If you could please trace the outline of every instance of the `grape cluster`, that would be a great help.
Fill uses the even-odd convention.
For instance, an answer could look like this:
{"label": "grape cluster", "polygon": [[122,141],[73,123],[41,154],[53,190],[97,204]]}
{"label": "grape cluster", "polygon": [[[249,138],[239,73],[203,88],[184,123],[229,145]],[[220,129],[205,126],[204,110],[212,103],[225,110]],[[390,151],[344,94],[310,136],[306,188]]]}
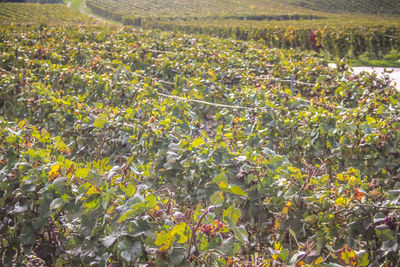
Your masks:
{"label": "grape cluster", "polygon": [[202,233],[203,233],[208,236],[213,237],[215,237],[217,233],[221,232],[224,227],[225,229],[226,225],[222,223],[217,220],[214,220],[214,224],[203,224],[200,229]]}
{"label": "grape cluster", "polygon": [[396,220],[394,217],[391,217],[389,216],[385,218],[384,222],[390,229],[394,231],[395,230],[397,225]]}

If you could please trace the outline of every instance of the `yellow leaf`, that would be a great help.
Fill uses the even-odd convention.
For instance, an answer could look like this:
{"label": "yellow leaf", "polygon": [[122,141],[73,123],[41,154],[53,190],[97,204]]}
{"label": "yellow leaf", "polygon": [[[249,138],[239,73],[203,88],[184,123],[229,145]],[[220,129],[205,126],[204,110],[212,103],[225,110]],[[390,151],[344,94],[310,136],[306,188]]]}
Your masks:
{"label": "yellow leaf", "polygon": [[50,183],[52,181],[60,175],[61,170],[61,166],[58,164],[54,164],[56,165],[51,166],[51,169],[48,174],[49,175],[49,179]]}
{"label": "yellow leaf", "polygon": [[278,230],[280,226],[281,222],[280,219],[275,219],[275,221],[274,230]]}
{"label": "yellow leaf", "polygon": [[171,235],[175,237],[177,235],[180,237],[178,241],[176,242],[183,244],[181,243],[186,243],[190,236],[189,235],[188,233],[187,235],[185,234],[190,232],[189,229],[188,225],[185,223],[183,222],[178,225],[175,225],[173,228],[171,232]]}
{"label": "yellow leaf", "polygon": [[324,259],[321,257],[320,257],[312,263],[314,264],[312,265],[316,265],[322,263]]}
{"label": "yellow leaf", "polygon": [[276,241],[274,244],[274,250],[280,250],[278,251],[282,250],[282,247],[280,242]]}
{"label": "yellow leaf", "polygon": [[369,124],[376,123],[376,120],[373,118],[369,116],[366,116],[366,119]]}
{"label": "yellow leaf", "polygon": [[115,211],[115,207],[113,206],[109,206],[111,207],[107,210],[107,214],[110,215]]}
{"label": "yellow leaf", "polygon": [[247,196],[246,192],[240,187],[238,186],[233,186],[231,187],[230,188],[231,192],[234,194],[242,196]]}
{"label": "yellow leaf", "polygon": [[341,261],[343,263],[347,265],[357,266],[358,260],[358,258],[354,250],[352,250],[349,246],[345,245],[340,251],[339,254],[339,258]]}
{"label": "yellow leaf", "polygon": [[204,140],[200,137],[199,137],[194,140],[193,141],[191,145],[196,148],[204,143]]}
{"label": "yellow leaf", "polygon": [[221,183],[218,183],[219,188],[222,189],[229,187],[228,186],[228,184],[224,182],[219,182]]}
{"label": "yellow leaf", "polygon": [[159,233],[160,232],[156,232],[156,238],[154,244],[158,246],[161,246],[159,250],[162,251],[167,251],[170,247],[174,239],[170,232],[162,231]]}
{"label": "yellow leaf", "polygon": [[284,207],[282,210],[282,214],[283,216],[287,215],[289,210],[288,207]]}
{"label": "yellow leaf", "polygon": [[345,207],[348,201],[349,200],[343,197],[340,197],[335,200],[335,204],[339,206]]}
{"label": "yellow leaf", "polygon": [[75,171],[75,176],[81,178],[85,178],[87,177],[89,173],[91,168],[90,167],[90,166],[86,168],[80,168]]}
{"label": "yellow leaf", "polygon": [[99,193],[99,190],[95,187],[93,186],[92,185],[86,193],[87,196],[90,196],[96,193]]}

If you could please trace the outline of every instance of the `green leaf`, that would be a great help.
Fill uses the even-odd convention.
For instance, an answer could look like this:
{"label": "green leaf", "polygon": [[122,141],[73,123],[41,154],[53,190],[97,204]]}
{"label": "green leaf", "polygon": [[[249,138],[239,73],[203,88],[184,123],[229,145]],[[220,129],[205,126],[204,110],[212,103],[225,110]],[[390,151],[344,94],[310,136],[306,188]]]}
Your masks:
{"label": "green leaf", "polygon": [[150,209],[155,207],[157,205],[157,201],[155,196],[152,194],[148,194],[145,198],[146,208]]}
{"label": "green leaf", "polygon": [[237,208],[235,208],[234,204],[227,209],[223,211],[223,217],[227,217],[231,218],[234,223],[236,224],[238,221],[241,215],[241,210]]}
{"label": "green leaf", "polygon": [[142,255],[142,245],[140,241],[134,241],[130,239],[131,240],[129,240],[126,239],[121,242],[118,243],[118,249],[123,252],[121,252],[121,257],[126,261],[130,263],[136,259],[134,258],[136,258]]}
{"label": "green leaf", "polygon": [[289,228],[288,230],[289,232],[295,240],[298,245],[298,241],[296,235],[296,234],[292,228]]}
{"label": "green leaf", "polygon": [[126,196],[130,198],[133,196],[136,191],[136,185],[134,185],[131,183],[129,183],[126,187],[125,192]]}
{"label": "green leaf", "polygon": [[172,252],[169,256],[170,263],[174,264],[172,265],[175,266],[186,266],[181,263],[184,261],[186,254],[184,252],[183,248],[174,248]]}
{"label": "green leaf", "polygon": [[233,186],[231,187],[230,188],[231,192],[234,194],[242,196],[247,196],[246,192],[240,187],[238,186]]}
{"label": "green leaf", "polygon": [[100,240],[106,248],[107,248],[111,247],[116,240],[117,239],[117,235],[114,234],[101,238],[101,240]]}
{"label": "green leaf", "polygon": [[221,182],[228,183],[228,179],[227,179],[225,174],[223,173],[221,173],[217,175],[212,181],[217,184],[219,184]]}
{"label": "green leaf", "polygon": [[232,219],[228,217],[224,217],[224,219],[228,224],[230,229],[234,232],[235,236],[242,245],[245,245],[248,241],[248,234],[246,230],[243,226],[240,227],[236,226],[236,225]]}
{"label": "green leaf", "polygon": [[33,184],[24,184],[21,188],[23,191],[28,192],[34,192],[36,188],[37,187]]}
{"label": "green leaf", "polygon": [[130,210],[129,210],[122,214],[120,218],[118,219],[118,223],[121,223],[129,218],[133,217],[142,213],[149,209],[146,208],[146,203],[144,202],[136,204],[132,206],[131,206]]}
{"label": "green leaf", "polygon": [[234,238],[232,237],[230,237],[222,242],[222,243],[218,250],[220,251],[227,256],[230,257],[234,256],[240,249],[241,247],[238,243],[234,242]]}
{"label": "green leaf", "polygon": [[106,124],[108,120],[106,114],[102,114],[104,113],[100,114],[99,116],[94,122],[93,126],[97,128],[101,128],[100,129],[104,128],[105,122]]}
{"label": "green leaf", "polygon": [[50,205],[50,210],[57,209],[64,205],[65,201],[64,203],[63,199],[59,198],[57,198],[53,200]]}
{"label": "green leaf", "polygon": [[122,253],[121,251],[121,256],[125,261],[130,262],[132,261],[132,253],[131,255],[130,251],[123,251]]}
{"label": "green leaf", "polygon": [[157,205],[157,201],[154,195],[153,194],[149,194],[148,197],[147,195],[144,202],[135,204],[131,206],[130,210],[129,210],[122,214],[120,218],[118,219],[118,223],[120,223],[130,218],[140,214],[148,210],[153,208]]}
{"label": "green leaf", "polygon": [[368,266],[369,264],[368,253],[365,251],[360,251],[358,254],[357,252],[358,256],[358,265],[356,266],[365,267],[363,266]]}
{"label": "green leaf", "polygon": [[23,228],[22,228],[20,237],[22,245],[30,245],[35,243],[35,237],[34,230],[32,226],[33,225],[28,224],[24,224]]}
{"label": "green leaf", "polygon": [[282,261],[285,261],[289,256],[290,255],[290,251],[288,249],[284,249],[280,252],[279,257]]}
{"label": "green leaf", "polygon": [[63,187],[66,183],[68,181],[66,177],[59,177],[55,179],[52,184],[56,191],[57,193],[57,191],[61,191]]}
{"label": "green leaf", "polygon": [[213,205],[217,207],[222,206],[224,202],[224,200],[223,193],[219,191],[217,191],[212,194],[214,195],[211,195],[210,200]]}

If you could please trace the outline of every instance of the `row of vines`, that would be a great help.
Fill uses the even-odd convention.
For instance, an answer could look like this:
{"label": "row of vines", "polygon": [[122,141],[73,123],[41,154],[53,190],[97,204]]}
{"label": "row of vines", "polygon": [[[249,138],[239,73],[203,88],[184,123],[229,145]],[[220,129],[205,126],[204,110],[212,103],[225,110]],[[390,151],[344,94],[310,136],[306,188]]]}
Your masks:
{"label": "row of vines", "polygon": [[338,0],[334,1],[330,0],[310,0],[304,1],[288,1],[292,4],[313,9],[331,12],[352,12],[359,13],[363,12],[367,13],[390,14],[400,14],[400,3],[395,0],[360,0],[356,1]]}
{"label": "row of vines", "polygon": [[244,0],[240,1],[228,0],[224,1],[214,0],[199,0],[197,1],[183,0],[101,0],[88,0],[89,5],[97,6],[102,8],[106,7],[114,12],[127,13],[137,16],[151,16],[170,17],[174,16],[181,17],[228,16],[237,15],[280,15],[289,13],[292,14],[303,14],[308,13],[316,14],[319,12],[315,12],[296,6],[288,5],[285,1],[265,0]]}
{"label": "row of vines", "polygon": [[[187,18],[135,16],[128,13],[123,13],[117,8],[112,9],[107,5],[100,2],[88,1],[87,5],[96,14],[121,22],[126,25],[140,26],[146,28],[157,28],[165,30],[214,35],[220,37],[230,37],[241,40],[261,40],[270,47],[283,48],[295,48],[306,50],[324,51],[332,56],[341,58],[345,57],[354,58],[367,54],[369,58],[374,59],[382,58],[393,50],[400,51],[400,32],[399,23],[390,22],[371,25],[367,18],[357,20],[349,25],[344,25],[336,20],[345,19],[339,17],[327,20],[322,17],[309,16],[310,20],[317,17],[316,22],[287,22],[283,23],[277,22],[271,24],[268,20],[286,20],[290,21],[292,16],[288,15],[284,16],[241,16],[252,22],[244,23],[240,16],[229,19],[223,17]],[[310,39],[310,35],[312,31],[317,37],[316,49]],[[267,21],[255,23],[252,18],[263,18]],[[299,19],[308,18],[303,14]],[[372,16],[369,20],[376,20]]]}
{"label": "row of vines", "polygon": [[[165,23],[148,23],[149,27],[156,27],[166,30],[180,30],[185,32],[215,35],[222,37],[230,37],[241,40],[261,40],[270,47],[282,48],[284,49],[295,48],[303,50],[314,50],[317,52],[324,51],[335,57],[343,58],[344,57],[357,58],[361,55],[368,53],[369,58],[382,58],[393,50],[400,50],[400,28],[397,26],[371,26],[348,28],[339,28],[323,27],[317,30],[310,28],[305,28],[293,26],[268,28],[253,28],[236,26],[232,27],[224,26],[218,26],[214,23],[206,26],[202,25],[186,25],[185,23],[175,24]],[[310,37],[314,33],[316,37],[316,46],[314,47]],[[143,25],[143,19],[133,21]],[[229,25],[229,21],[223,21],[221,25]]]}
{"label": "row of vines", "polygon": [[95,20],[91,18],[86,16],[82,16],[82,14],[69,8],[63,4],[48,4],[26,3],[0,3],[0,25],[14,23],[25,23],[29,24],[33,23],[48,24],[64,24],[68,23],[85,24],[95,24]]}
{"label": "row of vines", "polygon": [[[322,266],[327,264],[354,266],[383,265],[400,265],[399,245],[400,139],[400,93],[391,86],[389,80],[367,74],[355,75],[340,61],[335,69],[327,67],[328,62],[294,50],[270,49],[258,43],[170,32],[144,31],[129,28],[26,25],[18,26],[10,24],[0,28],[0,257],[4,266],[24,265],[35,260],[47,264],[78,266],[219,266]],[[281,81],[291,75],[299,82],[293,90]]]}

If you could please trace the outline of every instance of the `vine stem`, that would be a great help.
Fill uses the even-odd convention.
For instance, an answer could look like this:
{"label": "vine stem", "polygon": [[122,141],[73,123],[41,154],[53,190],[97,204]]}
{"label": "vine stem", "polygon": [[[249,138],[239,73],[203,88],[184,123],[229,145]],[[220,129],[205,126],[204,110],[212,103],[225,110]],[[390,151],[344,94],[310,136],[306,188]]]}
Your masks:
{"label": "vine stem", "polygon": [[366,207],[374,208],[383,209],[395,210],[399,210],[400,208],[400,207],[392,207],[378,206],[367,204],[354,204],[355,206]]}
{"label": "vine stem", "polygon": [[192,235],[190,239],[189,240],[188,250],[187,255],[186,257],[189,262],[192,262],[190,261],[191,253],[191,248],[194,243],[195,245],[196,239],[196,233],[197,231],[200,227],[202,221],[208,213],[213,211],[215,207],[213,206],[211,206],[207,209],[206,209],[202,215],[194,228],[192,228]]}

